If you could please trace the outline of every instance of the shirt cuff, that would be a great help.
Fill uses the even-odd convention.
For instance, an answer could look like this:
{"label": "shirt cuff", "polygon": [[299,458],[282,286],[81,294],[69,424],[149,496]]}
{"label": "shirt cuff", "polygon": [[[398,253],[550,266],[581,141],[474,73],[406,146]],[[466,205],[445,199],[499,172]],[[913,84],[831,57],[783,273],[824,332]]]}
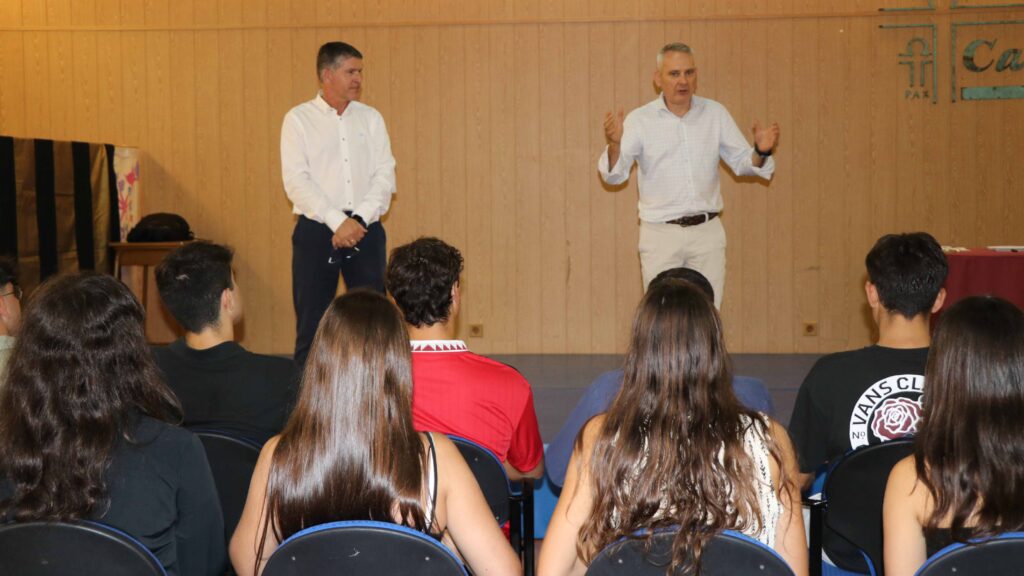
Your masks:
{"label": "shirt cuff", "polygon": [[325,224],[330,228],[332,232],[336,232],[343,222],[348,218],[343,211],[332,208],[328,210],[328,211],[325,217]]}
{"label": "shirt cuff", "polygon": [[[771,180],[775,169],[775,164],[774,157],[770,156],[765,158],[762,166],[758,167],[751,163],[750,168],[753,174],[765,180]],[[756,154],[756,150],[752,149],[750,154]]]}
{"label": "shirt cuff", "polygon": [[623,161],[621,151],[615,167],[609,166],[608,157],[608,146],[606,145],[598,159],[598,171],[604,181],[608,182],[609,179],[614,177],[615,173],[615,168]]}

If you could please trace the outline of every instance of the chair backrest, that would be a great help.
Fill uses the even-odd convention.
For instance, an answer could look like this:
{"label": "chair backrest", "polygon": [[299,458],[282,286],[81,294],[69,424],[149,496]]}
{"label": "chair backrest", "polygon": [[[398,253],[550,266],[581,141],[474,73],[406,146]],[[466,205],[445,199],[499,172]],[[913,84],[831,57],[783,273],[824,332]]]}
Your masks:
{"label": "chair backrest", "polygon": [[260,446],[255,442],[226,433],[212,430],[193,429],[203,444],[214,479],[223,514],[227,542],[229,541],[240,519],[247,496],[252,474],[260,453]]}
{"label": "chair backrest", "polygon": [[913,439],[899,439],[879,444],[864,446],[848,453],[839,459],[829,472],[824,485],[823,497],[828,502],[825,512],[824,547],[832,561],[841,568],[848,571],[865,572],[865,566],[855,557],[845,554],[832,534],[836,535],[860,551],[871,564],[867,569],[873,574],[883,575],[882,530],[882,505],[889,474],[895,464],[913,452]]}
{"label": "chair backrest", "polygon": [[976,574],[1018,574],[1022,572],[1022,559],[1024,559],[1024,532],[1010,532],[988,539],[972,542],[971,544],[955,543],[942,549],[929,559],[917,572],[915,576],[962,576]]}
{"label": "chair backrest", "polygon": [[449,436],[453,443],[457,446],[475,477],[499,525],[503,525],[510,520],[510,509],[509,498],[511,491],[509,480],[501,462],[494,453],[476,442],[456,436]]}
{"label": "chair backrest", "polygon": [[25,522],[0,525],[0,574],[24,576],[167,576],[163,567],[153,554],[134,538],[118,530],[95,522],[83,521],[72,523]]}
{"label": "chair backrest", "polygon": [[415,574],[421,576],[466,576],[467,572],[459,559],[440,542],[416,530],[394,524],[371,521],[343,521],[314,526],[298,532],[283,542],[270,557],[263,572],[263,576],[304,576],[312,574],[378,575],[385,574]]}
{"label": "chair backrest", "polygon": [[[755,575],[760,576],[792,576],[793,572],[785,560],[769,547],[760,542],[738,532],[725,531],[712,539],[706,547],[701,558],[701,575],[708,576]],[[650,551],[645,551],[645,545],[642,541],[630,539],[621,541],[608,546],[597,555],[586,572],[587,576],[664,576],[671,559],[672,543],[677,532],[666,531],[653,535]]]}

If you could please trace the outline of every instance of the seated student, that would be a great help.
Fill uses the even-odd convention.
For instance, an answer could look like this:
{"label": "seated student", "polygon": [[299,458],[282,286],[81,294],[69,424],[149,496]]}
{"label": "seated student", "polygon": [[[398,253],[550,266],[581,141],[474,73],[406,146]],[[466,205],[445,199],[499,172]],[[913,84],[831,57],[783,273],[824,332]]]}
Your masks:
{"label": "seated student", "polygon": [[160,379],[143,334],[144,309],[125,286],[110,276],[85,273],[51,279],[35,292],[24,316],[22,330],[11,359],[6,385],[0,391],[0,496],[0,518],[17,521],[69,521],[92,518],[127,533],[151,550],[168,574],[185,576],[222,574],[226,565],[223,521],[218,496],[203,447],[192,433],[171,424],[181,417],[177,401]]}
{"label": "seated student", "polygon": [[[867,280],[864,291],[880,336],[877,343],[861,349],[828,354],[817,361],[800,387],[788,427],[799,456],[802,488],[810,487],[816,472],[828,462],[854,448],[902,437],[915,431],[925,380],[923,376],[930,342],[930,318],[943,304],[945,292],[942,287],[948,272],[947,260],[938,242],[929,233],[917,233],[882,235],[866,256]],[[843,553],[849,563],[859,560],[860,554],[852,550]]]}
{"label": "seated student", "polygon": [[[566,471],[576,438],[583,426],[594,416],[606,411],[621,388],[623,379],[623,369],[618,369],[601,374],[586,390],[558,433],[548,446],[545,458],[547,475],[553,484],[560,486],[564,483]],[[733,377],[732,387],[739,401],[747,408],[773,416],[774,408],[771,397],[759,379],[737,375]],[[710,300],[714,301],[713,288],[707,279],[699,272],[690,268],[680,267],[663,271],[652,280],[651,286],[669,279],[676,279],[689,281],[699,288]]]}
{"label": "seated student", "polygon": [[436,537],[462,556],[475,574],[519,574],[519,561],[500,531],[473,476],[457,448],[443,434],[415,432],[410,408],[413,384],[408,339],[398,311],[383,295],[358,289],[340,297],[331,304],[320,323],[307,362],[298,403],[281,435],[268,441],[259,457],[242,517],[230,545],[232,561],[239,576],[258,575],[279,543],[302,529],[327,522],[345,520],[375,520],[405,525]]}
{"label": "seated student", "polygon": [[547,576],[583,574],[594,557],[607,545],[643,530],[679,527],[673,546],[672,569],[689,569],[699,562],[700,550],[715,534],[727,528],[740,531],[775,549],[799,576],[807,573],[807,553],[798,491],[791,479],[796,472],[795,457],[784,429],[764,415],[741,406],[733,393],[730,363],[719,317],[710,298],[690,282],[670,280],[651,285],[635,316],[621,390],[606,414],[595,416],[583,429],[568,469],[565,486],[554,511],[540,555],[538,573]]}
{"label": "seated student", "polygon": [[1024,431],[1020,419],[1024,411],[1024,314],[1012,304],[996,297],[972,297],[959,301],[944,312],[936,330],[926,371],[927,391],[924,396],[923,415],[915,441],[915,454],[899,462],[890,473],[884,503],[884,572],[889,576],[911,575],[934,553],[949,544],[1004,532],[1024,530]]}
{"label": "seated student", "polygon": [[4,385],[4,372],[8,358],[14,346],[15,338],[20,324],[22,291],[18,284],[16,260],[3,255],[0,259],[0,386]]}
{"label": "seated student", "polygon": [[454,339],[461,298],[459,279],[463,264],[462,256],[457,249],[436,238],[421,238],[392,251],[386,274],[386,286],[403,315],[412,341],[413,375],[413,411],[415,428],[460,436],[474,441],[488,448],[502,460],[510,479],[539,478],[543,475],[543,444],[540,436],[530,385],[518,371],[504,364],[470,352],[463,341]]}
{"label": "seated student", "polygon": [[240,292],[231,269],[233,254],[229,248],[208,242],[198,241],[186,244],[168,254],[156,269],[156,280],[161,298],[168,310],[186,331],[185,336],[166,347],[155,349],[156,361],[168,384],[182,402],[185,426],[214,428],[262,442],[282,430],[297,393],[298,374],[293,362],[289,359],[251,353],[234,341],[234,325],[241,319],[243,306]]}

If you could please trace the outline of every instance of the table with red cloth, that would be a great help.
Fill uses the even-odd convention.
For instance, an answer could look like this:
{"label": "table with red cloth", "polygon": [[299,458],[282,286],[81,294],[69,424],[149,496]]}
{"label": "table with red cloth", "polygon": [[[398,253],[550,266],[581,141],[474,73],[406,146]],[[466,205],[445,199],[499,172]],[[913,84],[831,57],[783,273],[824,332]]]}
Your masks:
{"label": "table with red cloth", "polygon": [[998,251],[987,248],[976,248],[961,252],[946,253],[949,266],[949,273],[945,284],[946,296],[943,311],[959,300],[969,296],[987,294],[1002,297],[1024,310],[1024,250],[1016,252],[1008,251]]}

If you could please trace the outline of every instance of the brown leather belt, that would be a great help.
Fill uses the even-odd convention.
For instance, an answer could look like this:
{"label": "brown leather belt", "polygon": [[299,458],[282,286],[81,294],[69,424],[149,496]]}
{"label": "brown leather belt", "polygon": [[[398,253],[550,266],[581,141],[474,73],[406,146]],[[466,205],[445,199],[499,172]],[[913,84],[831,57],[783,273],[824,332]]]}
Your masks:
{"label": "brown leather belt", "polygon": [[685,216],[666,222],[668,224],[675,224],[683,227],[687,227],[705,223],[717,217],[720,214],[716,212],[709,212],[693,215]]}

